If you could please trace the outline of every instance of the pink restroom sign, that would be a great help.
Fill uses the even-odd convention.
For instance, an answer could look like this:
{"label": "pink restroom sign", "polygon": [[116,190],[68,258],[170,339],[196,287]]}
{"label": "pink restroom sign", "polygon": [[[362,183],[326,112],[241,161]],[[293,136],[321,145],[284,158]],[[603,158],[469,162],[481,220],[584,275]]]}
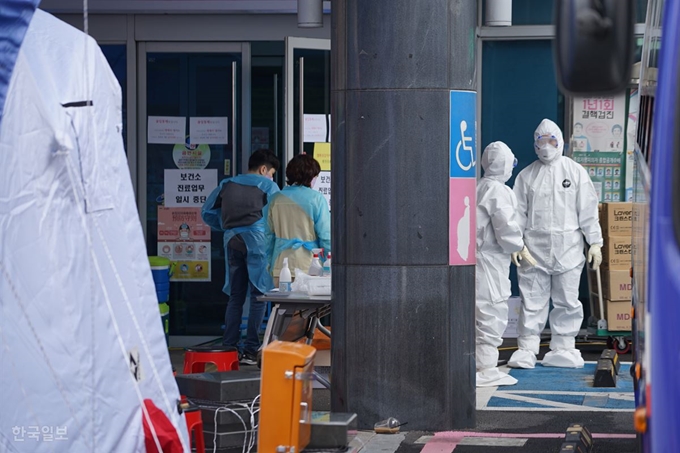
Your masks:
{"label": "pink restroom sign", "polygon": [[476,262],[475,257],[476,225],[476,179],[450,178],[449,207],[449,265],[474,265]]}
{"label": "pink restroom sign", "polygon": [[476,165],[477,161],[476,144],[476,93],[469,91],[450,91],[450,161],[449,214],[449,265],[473,265],[477,262],[475,258],[476,222]]}

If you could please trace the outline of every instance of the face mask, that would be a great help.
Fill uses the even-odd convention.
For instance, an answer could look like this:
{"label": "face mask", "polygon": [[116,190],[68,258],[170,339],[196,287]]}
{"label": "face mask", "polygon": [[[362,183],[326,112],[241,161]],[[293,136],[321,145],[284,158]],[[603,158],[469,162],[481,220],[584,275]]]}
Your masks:
{"label": "face mask", "polygon": [[312,181],[311,182],[310,188],[311,186],[312,188],[315,186],[317,179],[317,177],[314,177]]}
{"label": "face mask", "polygon": [[267,174],[263,175],[263,176],[272,181],[273,181],[273,176],[268,174]]}
{"label": "face mask", "polygon": [[553,161],[558,155],[558,151],[556,147],[550,144],[544,144],[538,149],[537,154],[539,158],[542,162],[547,163]]}

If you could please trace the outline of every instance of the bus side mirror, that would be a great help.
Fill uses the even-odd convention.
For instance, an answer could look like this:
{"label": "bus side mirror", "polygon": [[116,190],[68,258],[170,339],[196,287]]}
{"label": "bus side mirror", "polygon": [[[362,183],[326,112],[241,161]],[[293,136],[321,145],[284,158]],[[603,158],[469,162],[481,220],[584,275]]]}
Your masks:
{"label": "bus side mirror", "polygon": [[555,0],[555,40],[553,49],[556,74],[559,89],[566,94],[586,96],[612,94],[622,91],[629,85],[634,53],[635,0]]}

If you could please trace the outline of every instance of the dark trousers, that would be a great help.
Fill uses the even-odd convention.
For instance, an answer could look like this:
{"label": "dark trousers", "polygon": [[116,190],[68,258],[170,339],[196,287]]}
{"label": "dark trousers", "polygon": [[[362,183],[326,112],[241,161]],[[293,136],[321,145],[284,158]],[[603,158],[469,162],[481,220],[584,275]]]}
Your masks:
{"label": "dark trousers", "polygon": [[229,270],[229,277],[231,292],[225,314],[225,327],[222,344],[226,346],[237,347],[241,333],[240,329],[242,314],[248,290],[250,288],[250,306],[248,318],[246,339],[243,348],[244,353],[256,354],[260,346],[259,332],[265,313],[265,302],[258,302],[256,298],[263,294],[250,283],[246,258],[248,254],[227,246]]}

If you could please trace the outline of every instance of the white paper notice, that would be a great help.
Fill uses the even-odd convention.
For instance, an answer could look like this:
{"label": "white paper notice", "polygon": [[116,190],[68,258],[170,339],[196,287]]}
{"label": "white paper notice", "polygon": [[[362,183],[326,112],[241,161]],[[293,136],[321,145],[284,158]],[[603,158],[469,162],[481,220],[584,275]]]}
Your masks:
{"label": "white paper notice", "polygon": [[190,117],[190,144],[228,144],[228,117]]}
{"label": "white paper notice", "polygon": [[330,133],[328,133],[327,118],[328,116],[328,123],[330,123],[330,115],[318,114],[304,114],[304,143],[317,143],[330,142]]}
{"label": "white paper notice", "polygon": [[323,195],[326,200],[328,204],[329,211],[330,211],[331,193],[331,171],[321,171],[311,189],[318,191]]}
{"label": "white paper notice", "polygon": [[176,144],[185,142],[186,132],[186,117],[148,116],[148,126],[147,143],[152,144]]}
{"label": "white paper notice", "polygon": [[164,172],[164,203],[165,207],[201,207],[205,202],[210,193],[217,187],[217,169],[185,170],[166,169]]}

